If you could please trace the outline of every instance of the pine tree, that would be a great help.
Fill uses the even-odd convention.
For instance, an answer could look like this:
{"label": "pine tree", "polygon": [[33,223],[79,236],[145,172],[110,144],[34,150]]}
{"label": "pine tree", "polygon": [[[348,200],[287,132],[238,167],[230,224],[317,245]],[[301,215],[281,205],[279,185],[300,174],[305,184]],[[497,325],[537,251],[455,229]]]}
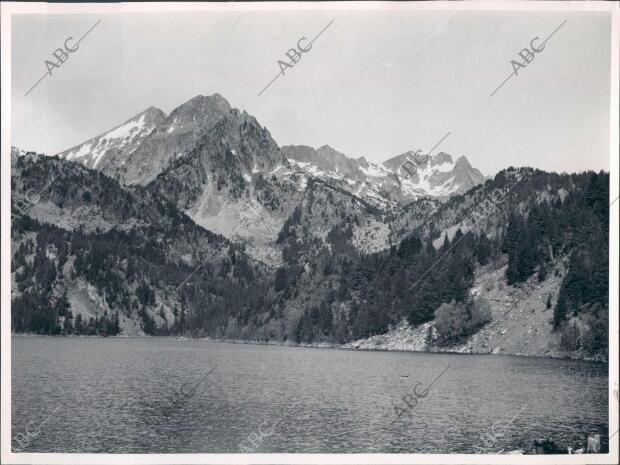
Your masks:
{"label": "pine tree", "polygon": [[63,323],[63,332],[65,335],[69,335],[73,333],[73,316],[70,310],[68,310]]}
{"label": "pine tree", "polygon": [[75,320],[75,333],[79,335],[83,335],[85,331],[85,329],[83,325],[83,319],[81,313],[78,313]]}

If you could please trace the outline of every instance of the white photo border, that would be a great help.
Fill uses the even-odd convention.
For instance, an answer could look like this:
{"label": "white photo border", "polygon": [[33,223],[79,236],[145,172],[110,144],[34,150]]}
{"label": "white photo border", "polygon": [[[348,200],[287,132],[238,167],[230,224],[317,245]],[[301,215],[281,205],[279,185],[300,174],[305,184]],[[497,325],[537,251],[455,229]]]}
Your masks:
{"label": "white photo border", "polygon": [[610,208],[609,333],[609,434],[614,437],[607,454],[549,455],[387,454],[128,454],[11,453],[11,272],[10,268],[11,246],[11,181],[10,177],[11,125],[11,19],[14,14],[115,14],[157,12],[233,11],[242,12],[278,10],[407,10],[492,11],[534,11],[607,12],[611,16],[610,135],[610,202],[619,196],[619,87],[619,28],[620,6],[618,2],[587,1],[581,2],[551,1],[508,1],[494,2],[484,1],[458,2],[438,1],[434,2],[243,2],[163,3],[141,2],[109,4],[97,3],[65,4],[1,2],[1,125],[1,311],[1,462],[15,464],[215,464],[442,464],[584,464],[615,464],[619,463],[618,438],[619,410],[618,396],[619,338],[618,334],[619,282],[618,260],[619,254],[619,215],[620,201],[616,200]]}

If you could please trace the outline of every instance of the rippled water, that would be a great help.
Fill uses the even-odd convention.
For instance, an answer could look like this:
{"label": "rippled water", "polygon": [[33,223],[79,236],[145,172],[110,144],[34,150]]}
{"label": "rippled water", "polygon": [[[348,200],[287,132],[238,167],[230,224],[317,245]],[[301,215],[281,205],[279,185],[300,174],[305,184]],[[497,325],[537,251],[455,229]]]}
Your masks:
{"label": "rippled water", "polygon": [[[608,389],[607,365],[575,361],[499,356],[369,352],[230,344],[167,338],[56,338],[12,336],[12,436],[21,438],[22,452],[195,453],[282,452],[315,453],[407,452],[416,453],[474,453],[474,445],[490,452],[521,448],[532,449],[534,439],[552,439],[561,445],[582,448],[586,433],[599,433],[606,452],[608,431],[607,407]],[[448,367],[423,398],[408,397],[411,409],[402,399],[419,381],[418,394]],[[398,419],[396,411],[408,413]]]}

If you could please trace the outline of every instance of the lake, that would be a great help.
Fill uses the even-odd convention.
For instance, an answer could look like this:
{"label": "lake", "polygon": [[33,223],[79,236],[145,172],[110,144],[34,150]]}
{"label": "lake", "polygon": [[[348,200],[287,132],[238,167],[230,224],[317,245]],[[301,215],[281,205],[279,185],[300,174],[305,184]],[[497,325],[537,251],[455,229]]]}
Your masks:
{"label": "lake", "polygon": [[285,453],[463,453],[507,451],[520,448],[530,450],[535,439],[552,439],[558,444],[581,448],[587,433],[600,433],[604,452],[608,446],[608,364],[565,360],[508,356],[375,352],[234,344],[157,337],[145,338],[64,338],[12,336],[12,436],[20,438],[22,452],[151,453]]}

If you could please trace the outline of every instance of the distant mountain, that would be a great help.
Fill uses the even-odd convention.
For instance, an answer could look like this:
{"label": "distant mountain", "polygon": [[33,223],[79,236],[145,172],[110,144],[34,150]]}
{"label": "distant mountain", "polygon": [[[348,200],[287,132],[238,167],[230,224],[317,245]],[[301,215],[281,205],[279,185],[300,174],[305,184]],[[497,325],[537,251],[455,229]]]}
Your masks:
{"label": "distant mountain", "polygon": [[[438,207],[432,199],[443,202],[451,196],[462,193],[484,181],[484,177],[462,156],[454,163],[451,156],[444,153],[421,159],[409,151],[380,164],[371,163],[362,157],[352,158],[326,145],[316,149],[306,146],[285,146],[280,149],[267,130],[253,116],[232,107],[220,94],[208,96],[197,96],[179,106],[167,116],[157,109],[150,109],[111,131],[62,154],[65,158],[102,171],[125,185],[146,185],[147,189],[170,200],[198,224],[229,239],[243,243],[250,255],[271,267],[277,267],[286,261],[286,251],[298,245],[278,240],[285,226],[308,197],[327,195],[330,205],[319,210],[331,226],[346,235],[348,244],[360,251],[373,252],[387,248],[396,243]],[[297,232],[299,244],[317,244],[325,241],[327,232],[309,216],[304,227]],[[115,149],[97,150],[89,154],[88,149],[114,140]],[[356,218],[349,236],[347,222]],[[366,206],[356,213],[356,204]],[[140,122],[141,131],[132,130]],[[350,206],[343,210],[341,204]],[[79,150],[83,155],[75,157]],[[309,250],[310,256],[317,254]]]}
{"label": "distant mountain", "polygon": [[475,186],[484,182],[485,178],[480,171],[472,167],[465,156],[460,156],[455,163],[450,155],[442,152],[434,156],[424,157],[419,153],[417,158],[413,152],[408,152],[383,162],[383,165],[398,175],[402,183],[401,188],[407,195],[449,196],[455,194],[462,194]]}
{"label": "distant mountain", "polygon": [[[152,107],[105,133],[58,154],[60,158],[79,162],[90,168],[99,170],[126,185],[137,184],[146,185],[172,165],[173,161],[197,148],[198,144],[220,120],[232,110],[230,105],[219,93],[208,96],[198,95],[176,108],[168,115],[156,108]],[[420,164],[411,151],[388,160],[382,164],[373,164],[362,157],[351,158],[326,145],[317,149],[302,145],[281,147],[283,158],[293,163],[293,169],[311,177],[330,179],[344,189],[376,205],[385,207],[391,202],[409,202],[424,196],[447,198],[451,195],[465,192],[472,187],[484,181],[484,176],[476,169],[471,166],[465,157],[461,157],[454,163],[450,155],[441,153]],[[282,167],[290,167],[287,163],[282,162]],[[260,165],[249,169],[260,170]]]}
{"label": "distant mountain", "polygon": [[316,150],[311,147],[300,145],[298,146],[282,146],[282,152],[286,158],[305,163],[309,163],[323,169],[337,173],[356,180],[363,180],[367,174],[360,168],[369,166],[363,158],[355,159],[350,158],[327,145],[322,146]]}
{"label": "distant mountain", "polygon": [[356,159],[350,158],[328,146],[323,146],[316,150],[306,146],[285,146],[281,148],[284,156],[312,176],[328,177],[341,182],[342,187],[346,188],[370,201],[374,198],[378,201],[386,202],[390,200],[412,201],[425,196],[446,198],[451,195],[463,193],[475,186],[484,182],[485,178],[480,171],[472,167],[465,156],[460,157],[455,163],[450,155],[442,152],[432,157],[415,157],[412,151],[399,155],[379,165],[371,163],[361,157]]}
{"label": "distant mountain", "polygon": [[208,97],[200,95],[192,99],[173,110],[167,117],[162,110],[151,107],[122,124],[103,134],[58,154],[60,158],[79,162],[90,168],[97,169],[127,185],[136,184],[146,184],[152,180],[170,164],[173,160],[194,147],[201,135],[210,128],[231,109],[229,103],[217,93]]}
{"label": "distant mountain", "polygon": [[389,208],[390,204],[397,200],[412,200],[402,198],[398,184],[392,173],[381,166],[370,163],[362,157],[356,159],[350,158],[326,145],[316,149],[305,146],[285,146],[281,149],[283,154],[294,167],[310,177],[328,181],[356,196],[361,198],[379,208]]}

